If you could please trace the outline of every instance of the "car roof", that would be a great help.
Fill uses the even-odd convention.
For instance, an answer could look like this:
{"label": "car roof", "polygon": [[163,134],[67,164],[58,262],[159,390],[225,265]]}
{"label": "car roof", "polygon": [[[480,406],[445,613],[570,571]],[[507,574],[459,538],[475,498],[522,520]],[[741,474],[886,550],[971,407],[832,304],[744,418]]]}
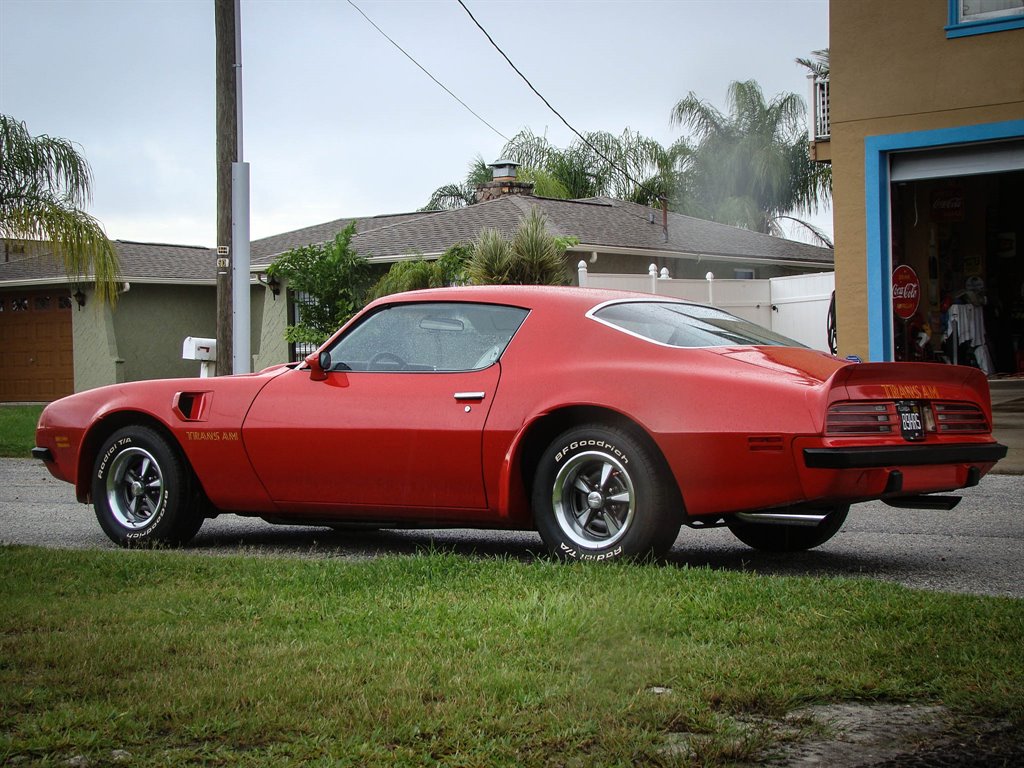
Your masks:
{"label": "car roof", "polygon": [[678,299],[643,293],[605,289],[562,286],[509,285],[469,286],[420,290],[390,295],[377,300],[371,306],[389,303],[404,303],[428,301],[460,301],[509,304],[530,309],[549,307],[557,307],[565,309],[575,308],[584,313],[599,304],[617,300],[658,300],[685,303]]}

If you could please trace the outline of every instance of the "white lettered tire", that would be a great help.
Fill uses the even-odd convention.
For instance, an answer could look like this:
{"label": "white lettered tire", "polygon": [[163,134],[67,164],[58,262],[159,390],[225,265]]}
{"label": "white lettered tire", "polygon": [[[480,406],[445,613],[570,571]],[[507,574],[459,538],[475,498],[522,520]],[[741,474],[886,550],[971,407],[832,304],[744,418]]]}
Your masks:
{"label": "white lettered tire", "polygon": [[541,458],[536,471],[532,496],[535,523],[551,555],[562,560],[592,561],[661,556],[670,548],[678,533],[681,515],[678,498],[657,456],[641,441],[623,429],[597,424],[570,428],[552,442]]}
{"label": "white lettered tire", "polygon": [[92,501],[99,524],[111,540],[124,547],[144,547],[158,545],[177,546],[188,542],[201,526],[203,519],[195,494],[192,474],[179,450],[157,431],[145,426],[129,426],[116,431],[102,445],[95,459],[92,476]]}

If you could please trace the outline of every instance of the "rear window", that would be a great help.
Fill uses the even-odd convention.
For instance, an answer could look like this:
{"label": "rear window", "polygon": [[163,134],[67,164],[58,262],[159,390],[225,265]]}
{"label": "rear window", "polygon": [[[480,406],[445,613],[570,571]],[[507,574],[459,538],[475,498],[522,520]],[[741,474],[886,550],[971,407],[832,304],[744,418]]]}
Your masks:
{"label": "rear window", "polygon": [[614,328],[656,343],[682,348],[748,345],[803,347],[799,343],[753,323],[713,307],[675,302],[641,301],[608,303],[590,312],[591,317]]}

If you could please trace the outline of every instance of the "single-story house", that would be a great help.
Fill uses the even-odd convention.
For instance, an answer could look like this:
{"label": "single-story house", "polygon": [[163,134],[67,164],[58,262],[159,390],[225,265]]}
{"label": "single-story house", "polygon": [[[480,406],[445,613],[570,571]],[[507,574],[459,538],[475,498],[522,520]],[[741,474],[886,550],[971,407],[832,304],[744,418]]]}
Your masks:
{"label": "single-story house", "polygon": [[[0,252],[0,339],[2,343],[1,402],[46,401],[77,391],[120,381],[198,375],[199,363],[180,359],[184,337],[216,337],[216,252],[213,248],[115,241],[122,269],[122,289],[115,309],[94,301],[89,281],[70,282],[58,265],[25,249],[19,242],[5,241]],[[608,198],[553,200],[525,194],[505,194],[469,207],[445,211],[423,211],[356,219],[355,251],[377,265],[418,257],[435,258],[456,243],[473,241],[488,226],[510,235],[534,206],[543,211],[552,234],[577,237],[580,242],[566,254],[571,267],[586,259],[591,273],[646,273],[650,264],[667,268],[672,277],[702,277],[711,270],[717,279],[770,277],[832,270],[832,250]],[[253,370],[289,360],[294,352],[284,340],[284,330],[294,316],[294,304],[287,291],[267,284],[264,272],[276,257],[292,248],[331,241],[353,219],[341,219],[251,242],[251,329]]]}

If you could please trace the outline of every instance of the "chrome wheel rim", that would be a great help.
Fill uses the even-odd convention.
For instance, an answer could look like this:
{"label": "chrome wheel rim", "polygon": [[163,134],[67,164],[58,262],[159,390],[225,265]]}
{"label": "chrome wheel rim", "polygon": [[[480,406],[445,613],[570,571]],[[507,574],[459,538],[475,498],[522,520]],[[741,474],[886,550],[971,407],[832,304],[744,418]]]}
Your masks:
{"label": "chrome wheel rim", "polygon": [[635,494],[632,481],[624,465],[614,457],[600,452],[585,452],[572,457],[561,467],[554,481],[552,500],[556,520],[563,533],[578,545],[591,548],[611,546],[627,534],[635,511]]}
{"label": "chrome wheel rim", "polygon": [[120,452],[112,462],[106,481],[106,493],[109,509],[118,523],[128,529],[136,530],[149,525],[160,507],[164,489],[164,482],[161,469],[155,458],[147,450],[133,447]]}

